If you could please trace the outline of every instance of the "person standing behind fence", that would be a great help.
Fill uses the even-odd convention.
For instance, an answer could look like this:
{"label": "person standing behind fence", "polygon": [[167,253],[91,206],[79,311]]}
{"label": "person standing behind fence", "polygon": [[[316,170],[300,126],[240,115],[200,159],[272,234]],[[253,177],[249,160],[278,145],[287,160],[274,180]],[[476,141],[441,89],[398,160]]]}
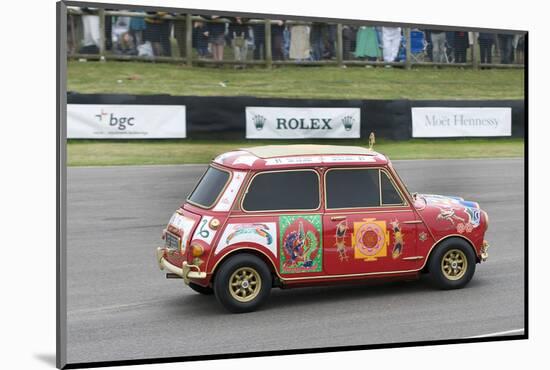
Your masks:
{"label": "person standing behind fence", "polygon": [[447,31],[449,32],[445,32],[446,38],[446,54],[447,62],[450,63],[454,63],[454,49],[455,41],[454,43],[455,37],[455,32],[453,31]]}
{"label": "person standing behind fence", "polygon": [[501,60],[501,64],[508,64],[512,63],[513,57],[513,53],[512,44],[514,35],[510,34],[498,34],[498,40],[500,52]]}
{"label": "person standing behind fence", "polygon": [[362,59],[366,58],[366,60],[371,61],[377,61],[381,54],[379,46],[380,43],[378,39],[378,35],[374,27],[370,26],[360,26],[357,32],[356,41],[356,48],[354,53],[356,57]]}
{"label": "person standing behind fence", "polygon": [[[155,56],[171,56],[171,46],[169,38],[170,32],[170,21],[158,18],[147,17],[145,19],[146,27],[144,31],[144,40],[150,42]],[[167,14],[166,12],[146,12],[150,15],[163,16]]]}
{"label": "person standing behind fence", "polygon": [[135,46],[137,50],[137,47],[143,44],[143,32],[146,28],[146,26],[145,21],[143,17],[131,17],[130,20],[130,24],[129,31],[135,42]]}
{"label": "person standing behind fence", "polygon": [[192,39],[193,47],[197,50],[198,58],[204,58],[208,56],[208,28],[206,23],[201,21],[193,21],[193,28]]}
{"label": "person standing behind fence", "polygon": [[283,58],[284,60],[288,60],[289,58],[290,44],[290,33],[289,26],[285,26],[283,32]]}
{"label": "person standing behind fence", "polygon": [[324,55],[325,59],[332,59],[336,57],[336,42],[337,26],[334,24],[329,24],[325,26],[326,33],[326,37],[324,38],[325,42],[324,49],[325,50]]}
{"label": "person standing behind fence", "polygon": [[255,23],[251,26],[254,40],[254,49],[253,58],[256,60],[263,60],[265,53],[265,23]]}
{"label": "person standing behind fence", "polygon": [[310,58],[310,26],[300,24],[290,25],[290,43],[289,58],[298,61],[306,60]]}
{"label": "person standing behind fence", "polygon": [[425,50],[428,60],[433,62],[434,61],[433,50],[433,44],[431,40],[431,34],[432,30],[428,29],[417,29],[420,31],[424,33]]}
{"label": "person standing behind fence", "polygon": [[353,50],[355,50],[356,46],[356,31],[354,27],[349,25],[344,25],[342,30],[343,44],[343,59],[346,60],[352,59],[351,58]]}
{"label": "person standing behind fence", "polygon": [[466,63],[467,48],[469,47],[468,32],[460,31],[456,31],[454,35],[454,45],[455,63]]}
{"label": "person standing behind fence", "polygon": [[324,25],[318,22],[314,22],[311,26],[310,36],[311,52],[312,60],[317,61],[322,59],[324,52],[323,29]]}
{"label": "person standing behind fence", "polygon": [[525,35],[520,35],[517,39],[516,54],[516,62],[520,64],[524,64],[525,60],[524,59],[525,39]]}
{"label": "person standing behind fence", "polygon": [[[225,36],[225,31],[226,27],[225,23],[221,22],[208,22],[208,35],[212,50],[212,54],[213,60],[218,61],[222,61],[224,56]],[[212,20],[220,19],[220,17],[216,15],[210,16],[205,18]]]}
{"label": "person standing behind fence", "polygon": [[186,14],[179,14],[180,19],[174,20],[174,35],[176,39],[178,47],[179,55],[182,58],[186,58],[186,22],[183,18]]}
{"label": "person standing behind fence", "polygon": [[[249,26],[245,23],[248,21],[239,17],[235,17],[233,21],[229,27],[229,34],[234,52],[234,57],[235,61],[244,61],[247,59],[248,41],[250,38]],[[236,65],[237,68],[244,68],[244,64],[240,65]]]}
{"label": "person standing behind fence", "polygon": [[280,20],[276,20],[272,22],[271,27],[272,49],[272,60],[284,60],[284,54],[283,49],[284,45],[283,40],[284,29],[285,29],[284,21]]}
{"label": "person standing behind fence", "polygon": [[495,35],[491,33],[480,32],[478,36],[478,40],[480,51],[480,64],[492,64],[492,48],[494,43]]}
{"label": "person standing behind fence", "polygon": [[[383,57],[385,62],[394,62],[398,54],[401,41],[401,27],[382,27],[382,37],[383,53]],[[391,67],[389,64],[385,67]]]}
{"label": "person standing behind fence", "polygon": [[446,35],[444,31],[440,30],[430,30],[431,37],[432,51],[433,56],[432,61],[435,63],[444,63],[446,60],[445,53],[445,49]]}
{"label": "person standing behind fence", "polygon": [[99,54],[100,36],[99,17],[91,9],[87,8],[82,8],[83,16],[82,14],[83,35],[82,46],[79,50],[79,53],[84,54]]}

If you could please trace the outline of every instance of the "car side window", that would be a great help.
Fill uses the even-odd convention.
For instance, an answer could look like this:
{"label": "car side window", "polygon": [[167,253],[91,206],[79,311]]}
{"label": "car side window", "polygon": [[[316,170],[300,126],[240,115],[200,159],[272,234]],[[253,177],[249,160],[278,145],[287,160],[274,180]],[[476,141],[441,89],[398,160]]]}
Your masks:
{"label": "car side window", "polygon": [[316,171],[310,170],[295,170],[289,171],[266,172],[257,174],[252,180],[249,186],[242,203],[242,208],[246,211],[269,211],[292,210],[313,210],[318,209],[320,205],[319,186],[319,177]]}
{"label": "car side window", "polygon": [[401,196],[397,190],[393,183],[388,176],[386,172],[380,170],[381,182],[381,187],[382,205],[400,205],[405,204]]}
{"label": "car side window", "polygon": [[346,208],[378,207],[380,204],[379,169],[331,169],[326,172],[326,207],[331,209]]}

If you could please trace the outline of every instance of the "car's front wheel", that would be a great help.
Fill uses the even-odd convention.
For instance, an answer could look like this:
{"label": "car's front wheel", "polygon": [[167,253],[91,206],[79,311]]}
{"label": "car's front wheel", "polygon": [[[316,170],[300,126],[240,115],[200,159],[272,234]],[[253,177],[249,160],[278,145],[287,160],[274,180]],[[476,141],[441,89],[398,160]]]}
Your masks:
{"label": "car's front wheel", "polygon": [[456,289],[464,287],[472,278],[475,271],[476,259],[472,248],[465,240],[459,239],[449,239],[442,242],[434,251],[429,261],[429,270],[433,284],[440,289]]}
{"label": "car's front wheel", "polygon": [[268,298],[272,284],[272,279],[271,272],[263,261],[259,258],[251,254],[247,254],[243,253],[230,257],[224,262],[216,273],[213,286],[215,295],[219,302],[228,310],[234,313],[250,312],[258,308]]}

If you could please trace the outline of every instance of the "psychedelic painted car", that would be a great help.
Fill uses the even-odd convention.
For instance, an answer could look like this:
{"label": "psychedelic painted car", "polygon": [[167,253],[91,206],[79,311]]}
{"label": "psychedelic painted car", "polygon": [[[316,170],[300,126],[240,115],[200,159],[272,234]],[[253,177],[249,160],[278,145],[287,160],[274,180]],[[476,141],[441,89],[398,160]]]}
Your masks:
{"label": "psychedelic painted car", "polygon": [[483,239],[488,226],[488,215],[476,203],[454,196],[409,193],[387,157],[370,149],[359,147],[320,145],[255,146],[226,153],[214,159],[186,201],[172,216],[163,234],[164,246],[157,248],[157,260],[161,269],[167,271],[167,277],[180,278],[196,292],[215,295],[220,303],[231,312],[247,312],[255,309],[266,300],[272,287],[285,288],[372,279],[412,279],[428,272],[435,286],[444,289],[462,288],[471,280],[477,263],[487,260],[488,243]]}

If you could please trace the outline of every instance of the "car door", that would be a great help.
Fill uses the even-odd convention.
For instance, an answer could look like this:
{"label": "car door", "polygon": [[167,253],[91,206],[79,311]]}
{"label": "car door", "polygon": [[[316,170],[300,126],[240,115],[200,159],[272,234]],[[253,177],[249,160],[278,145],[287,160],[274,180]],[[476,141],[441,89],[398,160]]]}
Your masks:
{"label": "car door", "polygon": [[323,216],[323,224],[325,245],[324,252],[324,269],[327,274],[338,275],[414,270],[418,264],[417,247],[417,227],[421,222],[388,170],[380,167],[360,167],[355,168],[331,168],[324,173],[325,209]]}

